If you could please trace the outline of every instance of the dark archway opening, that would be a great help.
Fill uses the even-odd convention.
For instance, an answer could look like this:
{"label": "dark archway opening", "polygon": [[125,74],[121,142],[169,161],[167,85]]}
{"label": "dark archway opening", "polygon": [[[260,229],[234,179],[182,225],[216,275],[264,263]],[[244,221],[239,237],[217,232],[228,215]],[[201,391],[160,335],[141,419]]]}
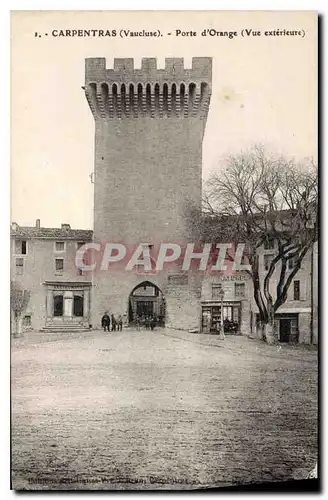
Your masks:
{"label": "dark archway opening", "polygon": [[73,314],[74,316],[83,317],[83,296],[78,295],[74,295],[73,304]]}
{"label": "dark archway opening", "polygon": [[165,326],[165,300],[162,292],[157,286],[149,281],[144,281],[135,287],[132,291],[129,297],[129,324],[132,325],[141,324],[141,326],[146,324],[151,318],[155,318],[157,326]]}
{"label": "dark archway opening", "polygon": [[53,315],[56,316],[63,316],[64,304],[63,295],[55,295],[53,301]]}

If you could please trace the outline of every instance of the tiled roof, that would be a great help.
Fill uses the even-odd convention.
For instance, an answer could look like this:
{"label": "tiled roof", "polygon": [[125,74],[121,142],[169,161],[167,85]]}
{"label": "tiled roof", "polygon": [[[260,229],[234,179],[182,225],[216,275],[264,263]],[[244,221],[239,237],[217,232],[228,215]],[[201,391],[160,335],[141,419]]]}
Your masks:
{"label": "tiled roof", "polygon": [[28,238],[41,239],[53,239],[72,240],[91,241],[93,236],[93,230],[75,229],[49,228],[45,228],[41,227],[40,228],[23,226],[17,226],[16,231],[11,227],[11,236],[16,237],[30,239]]}

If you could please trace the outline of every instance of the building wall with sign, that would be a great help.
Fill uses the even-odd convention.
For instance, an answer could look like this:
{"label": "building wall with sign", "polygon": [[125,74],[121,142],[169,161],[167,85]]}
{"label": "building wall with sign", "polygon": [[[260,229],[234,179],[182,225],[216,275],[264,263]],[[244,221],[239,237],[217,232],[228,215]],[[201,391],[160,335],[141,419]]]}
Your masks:
{"label": "building wall with sign", "polygon": [[[287,299],[276,312],[274,325],[277,336],[280,341],[286,341],[310,344],[318,344],[318,247],[316,243],[304,258],[300,268],[293,278],[288,290]],[[203,319],[200,327],[203,332],[208,329],[203,325],[210,321],[215,322],[211,329],[215,330],[216,317],[220,315],[221,308],[220,289],[224,291],[223,306],[224,317],[231,316],[236,319],[238,306],[240,310],[239,319],[239,333],[261,339],[262,333],[259,323],[258,309],[253,296],[253,284],[246,272],[227,275],[219,274],[206,275],[202,285],[201,302]],[[275,242],[271,248],[259,248],[259,264],[260,280],[263,285],[270,261],[276,253]],[[280,273],[279,266],[270,278],[270,292],[275,299]],[[286,280],[294,268],[294,263],[290,261],[286,274]]]}
{"label": "building wall with sign", "polygon": [[[216,273],[205,275],[202,285],[201,300],[202,313],[201,330],[204,332],[208,330],[215,331],[218,320],[216,319],[221,313],[221,295],[223,291],[222,301],[223,309],[223,319],[238,323],[238,333],[247,334],[249,330],[250,320],[250,293],[249,278],[246,273],[235,273],[231,275],[227,275]],[[209,327],[205,327],[207,322],[211,323]]]}

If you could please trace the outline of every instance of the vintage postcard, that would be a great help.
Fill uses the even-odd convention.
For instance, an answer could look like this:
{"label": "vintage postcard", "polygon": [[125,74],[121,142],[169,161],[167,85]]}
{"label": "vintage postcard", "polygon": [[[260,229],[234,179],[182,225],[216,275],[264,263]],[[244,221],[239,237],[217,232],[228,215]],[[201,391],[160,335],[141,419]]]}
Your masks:
{"label": "vintage postcard", "polygon": [[294,489],[318,484],[318,247],[317,96],[318,15],[311,11],[14,11],[11,19],[11,486],[15,490],[199,490],[285,484]]}

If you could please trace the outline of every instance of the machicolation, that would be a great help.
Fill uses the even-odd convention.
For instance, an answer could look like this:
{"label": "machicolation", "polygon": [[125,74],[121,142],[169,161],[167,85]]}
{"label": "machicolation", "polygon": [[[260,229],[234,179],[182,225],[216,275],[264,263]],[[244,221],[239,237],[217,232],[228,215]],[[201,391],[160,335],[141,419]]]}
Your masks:
{"label": "machicolation", "polygon": [[106,58],[92,58],[86,59],[86,70],[85,93],[92,112],[96,119],[129,118],[144,116],[149,118],[156,117],[206,117],[211,94],[211,84],[212,62],[211,58],[196,58],[192,58],[192,69],[184,69],[184,63],[183,58],[165,58],[165,69],[157,69],[156,58],[142,58],[141,69],[134,69],[134,62],[133,58],[119,59],[114,59],[114,69],[106,69]]}

